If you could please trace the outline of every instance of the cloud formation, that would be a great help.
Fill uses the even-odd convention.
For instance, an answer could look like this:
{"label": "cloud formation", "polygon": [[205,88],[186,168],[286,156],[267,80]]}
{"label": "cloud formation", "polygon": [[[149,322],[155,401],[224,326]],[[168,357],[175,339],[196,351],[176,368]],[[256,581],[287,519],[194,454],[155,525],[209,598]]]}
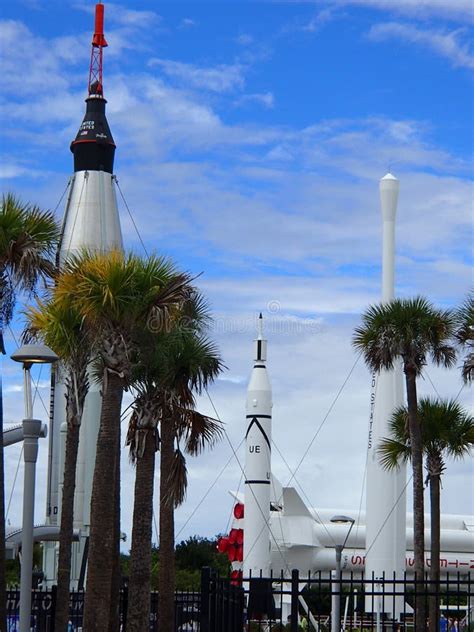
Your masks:
{"label": "cloud formation", "polygon": [[243,68],[240,64],[224,65],[220,65],[213,67],[199,67],[191,64],[170,60],[155,58],[149,60],[149,67],[159,67],[166,75],[180,84],[191,88],[208,90],[216,92],[231,92],[244,87],[245,80],[244,79]]}
{"label": "cloud formation", "polygon": [[420,19],[441,18],[456,21],[463,23],[470,23],[474,22],[474,15],[473,6],[471,0],[359,0],[317,0],[318,2],[335,6],[347,6],[364,7],[384,11],[406,15]]}
{"label": "cloud formation", "polygon": [[467,39],[467,33],[465,29],[460,29],[453,31],[445,31],[430,29],[421,29],[414,25],[395,22],[390,22],[386,23],[376,24],[371,27],[368,35],[373,41],[398,40],[418,45],[423,47],[450,61],[454,67],[462,67],[470,69],[474,69],[474,55],[470,46],[465,40]]}

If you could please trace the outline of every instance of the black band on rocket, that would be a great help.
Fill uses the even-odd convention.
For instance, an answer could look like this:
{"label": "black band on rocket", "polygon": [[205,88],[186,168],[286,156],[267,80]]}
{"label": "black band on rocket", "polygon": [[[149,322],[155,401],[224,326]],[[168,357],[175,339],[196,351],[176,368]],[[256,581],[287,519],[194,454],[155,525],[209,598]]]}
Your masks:
{"label": "black band on rocket", "polygon": [[266,480],[247,480],[246,479],[245,484],[265,484],[270,485],[270,481]]}
{"label": "black band on rocket", "polygon": [[250,415],[246,415],[247,420],[248,419],[259,418],[267,419],[271,419],[272,417],[271,415],[259,414],[248,414]]}

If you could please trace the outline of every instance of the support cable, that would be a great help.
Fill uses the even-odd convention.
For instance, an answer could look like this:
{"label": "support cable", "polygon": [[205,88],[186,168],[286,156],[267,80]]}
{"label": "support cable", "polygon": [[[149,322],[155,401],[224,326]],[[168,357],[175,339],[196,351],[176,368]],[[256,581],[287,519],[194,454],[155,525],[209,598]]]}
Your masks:
{"label": "support cable", "polygon": [[65,188],[59,200],[54,209],[54,214],[57,211],[66,193],[70,186],[71,182],[71,178],[70,178],[67,183]]}
{"label": "support cable", "polygon": [[77,202],[75,213],[73,225],[70,235],[69,243],[66,252],[69,253],[73,235],[75,230],[77,220],[78,216],[78,211],[80,206],[85,185],[88,180],[88,172],[86,172],[83,180],[79,198],[78,203]]}
{"label": "support cable", "polygon": [[401,491],[392,508],[384,520],[376,534],[376,535],[370,547],[366,551],[366,555],[369,553],[373,546],[376,542],[383,529],[388,521],[388,520],[396,508],[401,499],[404,495],[406,491],[408,486],[412,480],[413,476],[410,476],[407,481],[402,491]]}
{"label": "support cable", "polygon": [[[180,529],[176,535],[176,539],[179,536],[197,512],[222,475],[229,465],[235,456],[232,454],[231,456],[222,468],[199,502],[195,507],[190,515]],[[244,440],[242,440],[237,449],[240,448]]]}
{"label": "support cable", "polygon": [[[192,519],[216,484],[220,478],[231,462],[234,458],[233,453],[220,471],[217,476],[214,480],[198,503],[175,536],[175,539],[177,539]],[[158,566],[157,562],[152,569],[152,573]],[[239,449],[242,444],[244,440],[242,440],[237,449]],[[158,531],[157,536],[158,538]],[[155,525],[156,528],[156,522]]]}
{"label": "support cable", "polygon": [[[309,508],[314,512],[315,516],[311,516],[315,523],[322,525],[326,532],[326,533],[334,545],[336,544],[331,534],[327,528],[326,524],[322,520],[313,504],[305,492],[302,486],[299,482],[295,476],[295,483],[299,488],[307,503]],[[291,475],[292,473],[291,468],[280,450],[272,438],[272,442],[278,453],[288,470]]]}
{"label": "support cable", "polygon": [[140,242],[147,257],[149,256],[145,245],[132,214],[121,189],[117,178],[115,176],[115,182],[125,206],[129,216],[131,220]]}
{"label": "support cable", "polygon": [[286,487],[291,483],[302,464],[313,444],[323,427],[344,389],[357,365],[362,354],[361,351],[357,356],[355,361],[333,400],[329,407],[329,408],[322,421],[314,434],[298,464],[296,468],[294,469],[291,477],[288,481]]}

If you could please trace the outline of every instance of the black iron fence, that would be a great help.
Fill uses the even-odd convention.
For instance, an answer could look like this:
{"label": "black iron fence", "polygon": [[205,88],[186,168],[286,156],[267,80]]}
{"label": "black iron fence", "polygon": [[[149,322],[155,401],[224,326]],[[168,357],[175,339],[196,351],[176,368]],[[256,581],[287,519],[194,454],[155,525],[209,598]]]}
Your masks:
{"label": "black iron fence", "polygon": [[[389,631],[424,632],[474,632],[474,574],[452,573],[434,583],[426,577],[415,581],[414,576],[369,578],[353,573],[345,573],[340,582],[330,574],[321,572],[303,575],[294,569],[291,574],[272,575],[268,578],[254,577],[235,579],[220,578],[211,569],[203,569],[202,575],[200,632],[328,632],[332,630],[343,630],[349,632],[385,632]],[[414,611],[418,604],[424,603],[428,615],[430,601],[434,603],[438,614],[435,621],[430,623],[428,618],[422,630],[417,630],[414,619]],[[340,614],[340,621],[333,623],[332,616],[338,610]]]}
{"label": "black iron fence", "polygon": [[[49,590],[32,590],[32,601],[31,628],[32,632],[54,632],[54,621],[56,602],[56,586]],[[198,632],[201,607],[201,596],[199,592],[186,592],[176,591],[175,596],[175,629],[180,632]],[[84,591],[72,591],[70,595],[69,620],[69,632],[81,632],[83,619]],[[7,590],[7,632],[19,632],[19,609],[20,591],[16,590]],[[152,592],[150,596],[150,620],[148,632],[159,632],[159,597],[157,592]],[[120,594],[120,610],[121,632],[126,632],[128,597],[128,591],[125,587]]]}
{"label": "black iron fence", "polygon": [[[410,632],[474,632],[474,574],[450,573],[434,585],[426,578],[415,581],[410,575],[399,579],[393,577],[369,578],[354,574],[345,574],[340,582],[328,573],[315,573],[304,576],[295,571],[288,575],[273,575],[269,577],[229,578],[220,576],[208,567],[202,570],[200,592],[177,592],[175,596],[175,632],[328,632],[335,629],[350,632],[380,632],[404,630]],[[34,632],[54,632],[54,619],[56,592],[54,588],[48,591],[33,591],[31,627]],[[72,591],[70,599],[70,632],[81,632],[84,600],[84,593]],[[415,627],[413,611],[422,600],[427,606],[434,598],[438,613],[436,622],[427,621],[422,631]],[[19,590],[10,590],[7,594],[8,632],[18,632]],[[154,591],[151,595],[151,612],[148,632],[159,632],[159,595]],[[128,595],[126,587],[121,593],[120,604],[121,632],[126,632]],[[332,613],[339,611],[340,615],[339,625],[332,621]]]}

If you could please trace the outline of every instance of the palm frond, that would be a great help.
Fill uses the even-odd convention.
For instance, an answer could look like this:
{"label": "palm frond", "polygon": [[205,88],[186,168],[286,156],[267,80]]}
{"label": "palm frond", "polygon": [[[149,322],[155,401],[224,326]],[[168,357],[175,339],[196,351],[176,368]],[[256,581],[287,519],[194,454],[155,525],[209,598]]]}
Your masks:
{"label": "palm frond", "polygon": [[411,450],[409,444],[400,442],[394,439],[388,439],[388,438],[381,441],[377,450],[380,462],[383,468],[388,470],[393,469],[398,469],[402,463],[405,463],[409,461],[411,457]]}
{"label": "palm frond", "polygon": [[474,290],[471,290],[464,301],[456,311],[455,313],[456,325],[456,339],[461,346],[468,345],[474,345]]}
{"label": "palm frond", "polygon": [[[430,465],[431,469],[437,469],[441,474],[444,470],[443,454],[448,458],[458,459],[468,455],[474,447],[474,417],[463,410],[462,406],[454,400],[442,400],[425,397],[418,402],[418,419],[421,426],[423,452],[435,466]],[[392,415],[389,421],[390,437],[382,441],[378,449],[381,464],[386,468],[391,469],[400,461],[406,461],[411,459],[411,450],[408,425],[408,412],[406,407],[399,407]]]}
{"label": "palm frond", "polygon": [[166,503],[172,503],[175,508],[181,505],[184,501],[186,497],[187,481],[187,470],[185,458],[178,446],[174,453],[172,466],[168,474],[167,481],[168,494],[165,500]]}
{"label": "palm frond", "polygon": [[396,358],[402,358],[405,364],[415,368],[416,373],[420,374],[429,357],[436,363],[447,367],[453,366],[456,356],[456,350],[450,342],[453,336],[455,321],[453,314],[448,310],[437,310],[425,297],[417,297],[410,299],[396,299],[388,303],[370,306],[362,316],[362,325],[355,329],[352,342],[354,347],[363,354],[366,363],[370,369],[377,372],[383,369],[392,369]]}
{"label": "palm frond", "polygon": [[204,415],[193,409],[188,409],[180,407],[175,407],[173,411],[173,418],[176,424],[177,432],[179,438],[185,440],[185,448],[187,453],[193,456],[197,455],[207,448],[211,448],[222,438],[223,432],[223,427],[221,422],[208,416]]}
{"label": "palm frond", "polygon": [[17,198],[11,194],[7,194],[2,197],[0,208],[0,274],[1,310],[4,322],[8,324],[12,318],[16,290],[33,293],[39,281],[45,282],[55,274],[54,256],[59,238],[59,227],[50,211],[42,211],[38,207],[23,203]]}

